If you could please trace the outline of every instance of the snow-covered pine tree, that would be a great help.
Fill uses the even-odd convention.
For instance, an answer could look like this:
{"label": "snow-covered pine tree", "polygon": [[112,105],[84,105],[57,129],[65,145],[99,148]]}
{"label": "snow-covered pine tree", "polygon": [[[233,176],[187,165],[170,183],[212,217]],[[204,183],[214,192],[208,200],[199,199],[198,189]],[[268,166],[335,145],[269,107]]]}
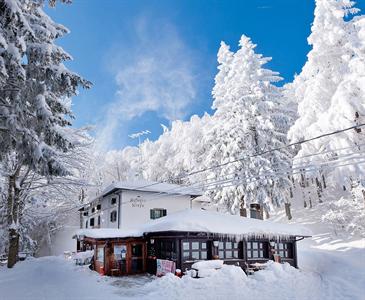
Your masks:
{"label": "snow-covered pine tree", "polygon": [[21,191],[20,187],[25,177],[20,177],[21,173],[27,174],[32,171],[45,176],[64,175],[69,174],[68,166],[63,163],[58,154],[68,151],[72,145],[63,128],[70,125],[71,113],[69,103],[64,100],[76,94],[78,86],[89,87],[89,83],[76,74],[71,72],[64,66],[63,62],[72,58],[60,47],[54,44],[55,40],[68,32],[63,26],[55,23],[42,11],[44,1],[10,0],[0,0],[0,7],[1,37],[0,41],[1,69],[0,82],[1,86],[0,95],[1,102],[0,111],[1,119],[0,123],[1,157],[7,173],[7,214],[9,229],[9,243],[8,266],[12,267],[15,263],[19,244],[18,226],[21,206],[19,202]]}
{"label": "snow-covered pine tree", "polygon": [[[313,47],[308,55],[308,59],[302,71],[295,79],[293,83],[287,86],[298,104],[298,118],[290,130],[288,135],[291,141],[296,141],[313,137],[325,133],[353,126],[364,122],[365,110],[364,85],[364,22],[362,17],[350,18],[351,14],[358,13],[353,1],[341,0],[317,0],[312,32],[308,39],[309,44]],[[320,191],[324,185],[330,185],[340,188],[349,188],[353,179],[357,180],[359,174],[362,178],[364,173],[363,165],[352,164],[362,159],[360,153],[364,151],[364,130],[360,129],[338,134],[332,137],[322,138],[302,145],[295,161],[294,167],[301,166],[307,166],[304,175],[314,180]],[[322,156],[307,156],[323,152],[327,153]],[[339,165],[345,166],[333,168]]]}
{"label": "snow-covered pine tree", "polygon": [[[282,97],[280,89],[273,84],[281,79],[276,72],[263,68],[270,59],[254,52],[255,46],[247,36],[242,36],[239,43],[240,48],[236,53],[232,53],[227,45],[222,43],[218,53],[219,71],[216,77],[213,92],[214,101],[212,106],[215,111],[212,122],[212,127],[207,136],[207,143],[211,146],[207,156],[207,160],[213,168],[208,176],[213,181],[221,181],[214,185],[214,199],[220,204],[236,214],[238,207],[242,209],[250,203],[261,203],[267,211],[287,201],[290,184],[286,172],[290,169],[291,161],[290,153],[286,150],[275,151],[265,155],[255,155],[264,151],[286,145],[286,135],[289,125],[281,103]],[[227,164],[222,167],[214,168],[214,165]],[[237,162],[231,163],[228,162],[243,158],[245,158]]]}

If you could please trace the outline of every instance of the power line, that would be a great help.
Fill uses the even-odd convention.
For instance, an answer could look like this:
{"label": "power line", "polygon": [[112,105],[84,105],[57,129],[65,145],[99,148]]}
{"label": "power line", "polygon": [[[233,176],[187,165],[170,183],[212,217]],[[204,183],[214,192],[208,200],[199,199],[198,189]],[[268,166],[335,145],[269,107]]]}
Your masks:
{"label": "power line", "polygon": [[[276,151],[279,151],[286,148],[294,146],[299,145],[315,140],[336,134],[342,133],[347,131],[365,126],[365,123],[360,124],[343,129],[334,131],[329,133],[322,134],[315,137],[292,143],[288,144],[281,147],[274,148],[257,153],[246,157],[242,157],[231,161],[206,168],[191,172],[187,174],[179,176],[173,179],[179,180],[194,175],[225,166],[237,162],[242,161],[246,159],[259,156]],[[141,190],[141,189],[157,185],[163,183],[168,183],[168,179],[160,182],[156,182],[138,187],[134,188]],[[313,156],[320,154],[318,152],[317,154],[313,154]],[[308,155],[302,157],[309,157]],[[345,149],[347,148],[342,148]]]}
{"label": "power line", "polygon": [[[193,188],[197,188],[206,187],[212,185],[221,184],[235,179],[233,178],[222,178],[220,179],[214,178],[209,179],[201,180],[190,185],[186,186],[178,186],[163,192],[160,192],[156,195],[172,194],[178,194],[184,190]],[[348,160],[359,158],[363,157],[350,157],[356,155],[363,153],[349,153],[341,155],[337,156],[335,160],[326,161],[322,162],[316,161],[319,163],[319,166],[342,162],[346,160],[341,160],[339,159],[348,157],[347,161]],[[271,168],[264,171],[268,172],[269,170],[273,171],[269,173],[262,173],[255,176],[243,176],[245,177],[240,176],[235,172],[224,175],[227,176],[236,175],[241,179],[246,178],[248,179],[259,176],[269,176],[273,174],[279,174]],[[300,170],[318,166],[318,165],[312,164],[301,165],[284,169],[285,175],[296,170]],[[200,183],[208,183],[206,184],[198,185]],[[208,182],[209,180],[213,180],[212,182]],[[313,154],[314,157],[318,154]],[[309,155],[305,156],[309,158]],[[345,148],[350,148],[349,146]],[[175,191],[174,193],[170,192]],[[280,170],[283,171],[283,169]]]}
{"label": "power line", "polygon": [[[311,138],[296,142],[285,145],[281,147],[274,148],[257,153],[246,157],[242,157],[225,163],[220,164],[210,167],[191,172],[187,174],[178,176],[179,177],[173,178],[177,181],[187,177],[201,173],[228,165],[237,162],[242,161],[246,159],[259,156],[276,151],[279,151],[286,148],[294,146],[299,145],[315,140],[336,134],[342,133],[347,131],[365,126],[365,122],[357,125],[327,133]],[[159,184],[168,182],[168,179],[161,182],[157,182],[142,186],[136,188],[139,189],[154,186]],[[317,155],[316,153],[312,155]]]}
{"label": "power line", "polygon": [[211,170],[225,166],[229,164],[241,161],[243,161],[246,159],[259,156],[276,151],[279,151],[289,147],[295,146],[325,137],[340,133],[354,129],[365,126],[365,123],[353,126],[340,130],[335,131],[317,136],[312,138],[296,142],[280,147],[267,150],[251,155],[230,161],[207,168],[195,171],[183,176],[179,179],[184,178],[193,175],[197,174]]}
{"label": "power line", "polygon": [[[342,165],[334,165],[336,164],[344,162],[355,159],[361,159],[365,158],[365,156],[359,156],[355,157],[350,157],[345,160],[336,160],[328,162],[324,162],[318,165],[314,165],[300,166],[294,169],[281,170],[281,172],[274,172],[259,174],[255,176],[241,177],[236,178],[238,179],[220,179],[214,182],[212,182],[206,185],[202,183],[194,188],[205,188],[213,185],[235,183],[234,185],[245,182],[251,183],[260,180],[260,178],[266,178],[268,179],[280,175],[289,175],[288,171],[292,175],[298,174],[302,173],[302,170],[305,169],[311,172],[322,169],[320,167],[326,164],[331,164],[326,169],[332,169],[343,166],[361,164],[365,161],[360,161],[346,164]],[[179,189],[181,190],[190,188],[196,184],[186,186],[182,186],[163,192],[161,192],[156,195],[148,200],[148,201],[161,198],[167,196],[173,195],[178,197],[179,196],[185,196],[185,194],[179,194],[179,192],[169,193],[173,190]],[[205,191],[214,190],[215,188],[210,189],[205,189]],[[129,203],[129,201],[123,202],[121,203],[124,204]],[[359,153],[355,153],[351,155],[357,154],[361,154]],[[296,170],[298,172],[291,172]],[[246,179],[245,181],[242,179]],[[310,167],[310,169],[307,168]]]}

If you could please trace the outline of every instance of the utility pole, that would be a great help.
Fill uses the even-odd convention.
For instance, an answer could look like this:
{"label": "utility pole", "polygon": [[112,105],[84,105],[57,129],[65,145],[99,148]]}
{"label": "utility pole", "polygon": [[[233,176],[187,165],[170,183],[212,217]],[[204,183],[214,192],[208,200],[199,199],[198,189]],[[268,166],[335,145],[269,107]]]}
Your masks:
{"label": "utility pole", "polygon": [[142,177],[142,172],[141,168],[142,160],[142,153],[140,148],[141,142],[141,136],[150,134],[151,132],[149,130],[146,130],[142,131],[128,135],[130,138],[134,139],[138,138],[138,148],[140,152],[140,169],[139,173],[141,174],[135,174],[138,176]]}

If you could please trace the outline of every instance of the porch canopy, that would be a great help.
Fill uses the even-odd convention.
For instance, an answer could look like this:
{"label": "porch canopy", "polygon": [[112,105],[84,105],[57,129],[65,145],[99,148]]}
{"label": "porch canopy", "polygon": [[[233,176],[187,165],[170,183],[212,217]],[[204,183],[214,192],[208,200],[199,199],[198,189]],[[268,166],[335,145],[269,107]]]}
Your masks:
{"label": "porch canopy", "polygon": [[143,237],[143,232],[137,229],[121,229],[105,228],[99,229],[78,229],[73,237],[78,239],[81,237],[86,237],[94,239],[105,239],[124,238]]}

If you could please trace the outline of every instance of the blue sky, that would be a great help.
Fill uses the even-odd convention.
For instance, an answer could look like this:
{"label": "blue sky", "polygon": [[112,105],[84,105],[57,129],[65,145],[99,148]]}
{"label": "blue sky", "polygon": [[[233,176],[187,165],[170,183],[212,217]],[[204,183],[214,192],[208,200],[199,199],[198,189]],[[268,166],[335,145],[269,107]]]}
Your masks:
{"label": "blue sky", "polygon": [[[285,82],[291,81],[295,73],[299,73],[306,59],[306,54],[310,49],[306,42],[313,19],[314,0],[227,0],[223,1],[207,0],[137,0],[74,0],[72,5],[59,5],[54,9],[47,9],[47,13],[56,21],[68,27],[71,33],[58,41],[75,59],[67,64],[71,69],[93,82],[93,89],[82,91],[73,100],[73,110],[76,117],[74,126],[95,125],[95,134],[102,149],[116,149],[129,145],[136,145],[137,141],[130,139],[127,135],[146,129],[151,130],[150,139],[156,139],[162,132],[160,124],[169,125],[173,119],[189,119],[192,114],[202,115],[205,111],[211,113],[211,93],[217,68],[216,57],[220,42],[225,41],[235,51],[241,34],[251,37],[254,43],[258,44],[257,51],[274,59],[267,66],[281,74]],[[356,6],[365,11],[365,1]]]}

